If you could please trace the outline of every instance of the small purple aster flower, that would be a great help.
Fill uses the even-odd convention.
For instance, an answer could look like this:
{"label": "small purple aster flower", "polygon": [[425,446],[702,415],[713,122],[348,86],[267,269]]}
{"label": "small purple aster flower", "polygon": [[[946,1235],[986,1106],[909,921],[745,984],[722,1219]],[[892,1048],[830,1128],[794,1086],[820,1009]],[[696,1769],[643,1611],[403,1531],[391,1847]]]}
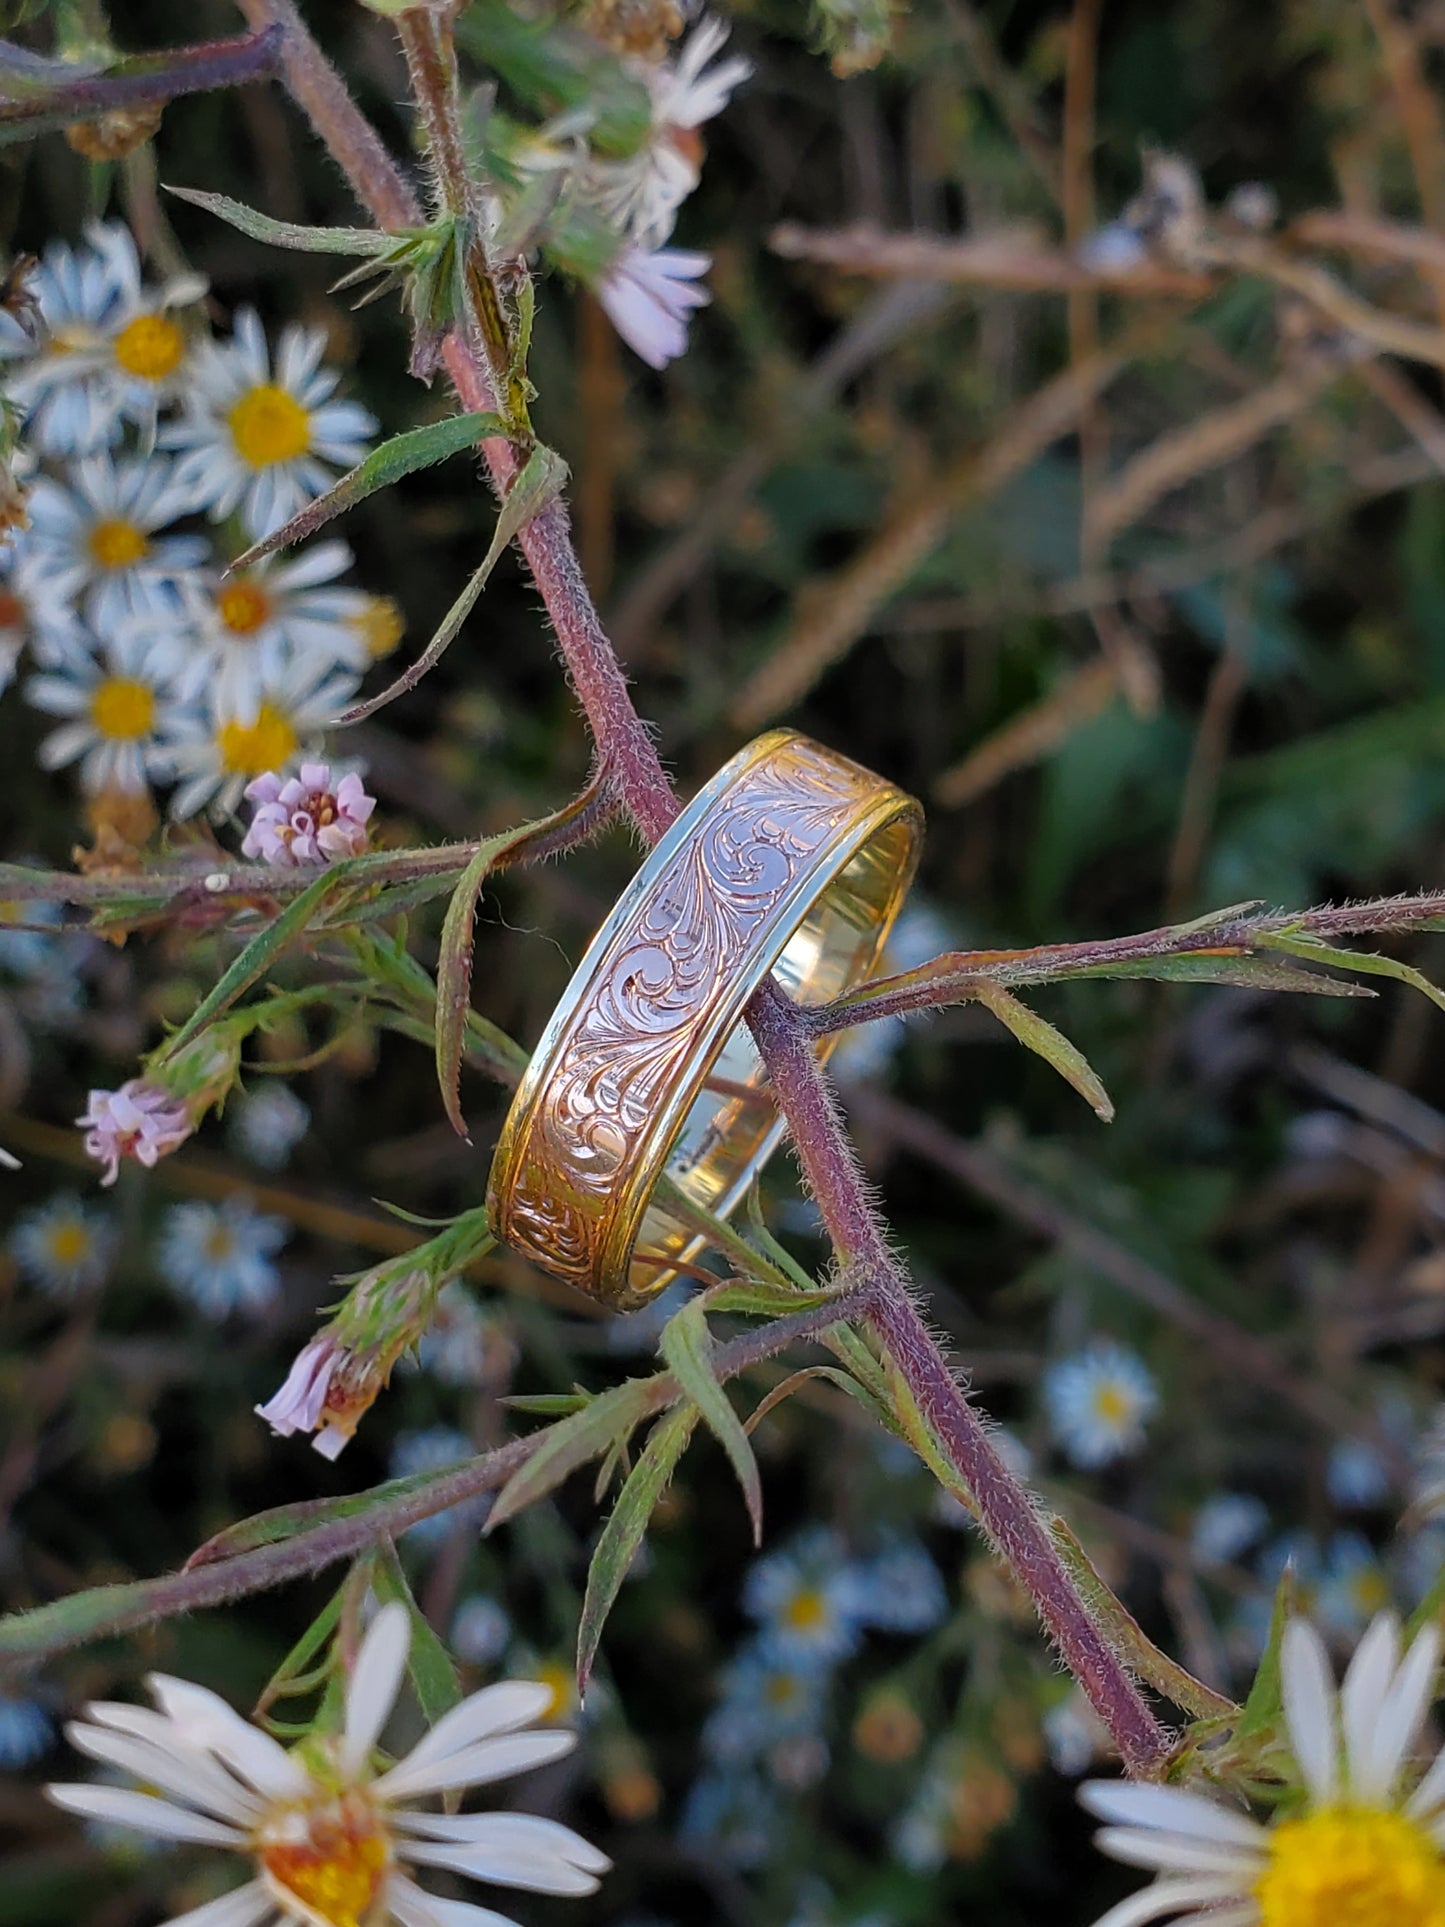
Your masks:
{"label": "small purple aster flower", "polygon": [[85,1152],[107,1166],[101,1182],[107,1187],[117,1180],[121,1158],[133,1158],[148,1168],[180,1146],[193,1133],[191,1115],[184,1101],[141,1078],[132,1078],[115,1091],[91,1089],[87,1111],[75,1121],[87,1134],[84,1141]]}
{"label": "small purple aster flower", "polygon": [[667,248],[651,250],[629,243],[616,255],[596,289],[597,298],[618,334],[651,368],[660,369],[686,352],[688,324],[691,311],[710,302],[708,291],[693,284],[712,264],[708,254]]}
{"label": "small purple aster flower", "polygon": [[299,776],[284,780],[277,772],[267,772],[249,783],[244,795],[258,806],[241,847],[245,855],[278,867],[298,867],[361,854],[367,846],[367,823],[376,805],[354,773],[342,777],[333,790],[330,766],[324,763],[303,764]]}
{"label": "small purple aster flower", "polygon": [[[282,1386],[267,1403],[254,1408],[278,1437],[287,1437],[299,1432],[314,1432],[321,1426],[332,1379],[345,1354],[334,1339],[323,1336],[307,1344],[298,1354]],[[317,1450],[330,1459],[337,1458],[350,1436],[327,1425],[313,1442]]]}

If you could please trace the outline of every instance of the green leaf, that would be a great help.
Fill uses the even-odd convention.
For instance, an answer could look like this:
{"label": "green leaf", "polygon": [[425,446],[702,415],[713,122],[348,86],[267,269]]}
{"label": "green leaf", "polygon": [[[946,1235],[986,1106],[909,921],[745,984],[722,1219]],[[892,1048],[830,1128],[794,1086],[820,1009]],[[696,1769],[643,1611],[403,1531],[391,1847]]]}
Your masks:
{"label": "green leaf", "polygon": [[394,1500],[425,1490],[450,1468],[443,1467],[393,1480],[361,1492],[322,1499],[298,1501],[272,1508],[242,1520],[213,1536],[191,1555],[183,1569],[187,1572],[296,1537],[319,1526],[363,1517]]}
{"label": "green leaf", "polygon": [[706,1294],[706,1309],[710,1312],[758,1316],[772,1318],[789,1316],[795,1313],[819,1308],[841,1295],[836,1287],[813,1287],[805,1291],[791,1286],[749,1279],[733,1279],[710,1289]]}
{"label": "green leaf", "polygon": [[508,1395],[497,1401],[507,1409],[547,1418],[566,1417],[586,1408],[592,1401],[592,1395],[579,1392],[558,1394]]}
{"label": "green leaf", "polygon": [[829,1382],[859,1403],[888,1430],[895,1429],[888,1413],[881,1408],[871,1392],[849,1373],[834,1366],[813,1365],[798,1369],[770,1390],[745,1421],[744,1430],[750,1435],[767,1415],[810,1380],[819,1379]]}
{"label": "green leaf", "polygon": [[479,843],[454,890],[444,920],[438,959],[434,1054],[445,1112],[455,1132],[467,1142],[471,1141],[460,1106],[460,1072],[470,1013],[470,990],[476,905],[488,873],[504,858],[513,855],[532,841],[566,827],[593,804],[599,789],[595,781],[561,810]]}
{"label": "green leaf", "polygon": [[1029,1049],[1044,1058],[1091,1106],[1103,1121],[1112,1121],[1115,1110],[1106,1090],[1081,1051],[1058,1030],[999,985],[981,978],[973,994]]}
{"label": "green leaf", "polygon": [[683,1406],[666,1415],[653,1427],[634,1467],[623,1486],[601,1534],[591,1563],[579,1626],[577,1669],[579,1692],[585,1693],[605,1621],[641,1544],[654,1509],[665,1492],[699,1415],[693,1407]]}
{"label": "green leaf", "polygon": [[696,1297],[683,1306],[664,1326],[658,1351],[726,1453],[743,1492],[756,1547],[762,1544],[762,1500],[760,1475],[748,1436],[715,1372],[712,1360],[713,1343],[705,1317],[705,1300]]}
{"label": "green leaf", "polygon": [[1351,972],[1384,977],[1404,984],[1422,993],[1439,1008],[1445,1011],[1445,994],[1418,970],[1398,960],[1377,954],[1357,952],[1328,945],[1316,938],[1282,933],[1257,939],[1263,947],[1280,950],[1305,960],[1316,961]]}
{"label": "green leaf", "polygon": [[305,926],[323,899],[349,880],[350,865],[357,859],[345,859],[328,867],[239,954],[177,1032],[172,1035],[150,1061],[157,1069],[170,1060],[217,1018],[263,975],[274,959]]}
{"label": "green leaf", "polygon": [[488,1533],[561,1484],[574,1470],[606,1451],[617,1439],[625,1439],[646,1415],[656,1391],[648,1380],[630,1380],[594,1397],[585,1408],[551,1427],[544,1441],[504,1487],[491,1509],[485,1529]]}
{"label": "green leaf", "polygon": [[1100,1576],[1070,1526],[1056,1516],[1049,1521],[1049,1532],[1090,1612],[1124,1663],[1135,1675],[1196,1720],[1238,1716],[1240,1708],[1198,1679],[1154,1645]]}
{"label": "green leaf", "polygon": [[499,558],[513,538],[563,490],[569,473],[566,463],[553,450],[539,445],[514,479],[500,511],[493,540],[481,564],[454,603],[424,651],[385,691],[345,711],[337,722],[350,725],[365,719],[415,686],[430,671],[455,638],[485,586]]}
{"label": "green leaf", "polygon": [[1278,958],[1193,954],[1186,953],[1176,957],[1124,961],[1052,972],[1049,981],[1097,979],[1119,980],[1136,979],[1170,982],[1223,984],[1269,991],[1341,997],[1370,997],[1377,994],[1365,987],[1315,971],[1305,971]]}
{"label": "green leaf", "polygon": [[1282,1719],[1283,1693],[1281,1654],[1284,1632],[1290,1620],[1298,1614],[1300,1605],[1294,1566],[1286,1565],[1276,1589],[1267,1644],[1236,1729],[1236,1741],[1246,1741],[1278,1731]]}
{"label": "green leaf", "polygon": [[485,438],[506,433],[501,419],[494,412],[482,411],[451,416],[395,435],[375,449],[320,496],[311,501],[286,523],[251,546],[229,566],[228,573],[243,569],[271,553],[306,539],[327,523],[376,492],[394,485],[407,475],[435,465],[477,445]]}
{"label": "green leaf", "polygon": [[350,1582],[350,1575],[339,1587],[279,1665],[258,1698],[254,1715],[259,1718],[276,1699],[291,1696],[309,1690],[317,1683],[314,1672],[307,1673],[317,1656],[331,1638],[338,1624]]}
{"label": "green leaf", "polygon": [[382,1602],[396,1601],[404,1606],[411,1621],[412,1638],[408,1656],[408,1669],[421,1709],[429,1725],[433,1725],[463,1698],[459,1680],[448,1652],[417,1605],[393,1545],[388,1540],[380,1550],[373,1576],[373,1589]]}
{"label": "green leaf", "polygon": [[395,246],[395,236],[375,230],[306,226],[278,221],[224,195],[192,188],[168,186],[166,191],[213,214],[252,239],[291,250],[345,255],[380,254]]}

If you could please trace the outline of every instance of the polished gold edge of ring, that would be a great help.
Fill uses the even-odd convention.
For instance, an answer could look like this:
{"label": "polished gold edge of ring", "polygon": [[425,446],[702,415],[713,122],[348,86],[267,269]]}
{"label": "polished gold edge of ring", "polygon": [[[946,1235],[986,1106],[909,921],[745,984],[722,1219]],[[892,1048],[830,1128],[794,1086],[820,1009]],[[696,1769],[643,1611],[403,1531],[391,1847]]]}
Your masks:
{"label": "polished gold edge of ring", "polygon": [[[653,1297],[708,1241],[673,1221],[645,1283],[631,1277],[649,1204],[691,1113],[754,991],[840,890],[846,874],[892,831],[901,844],[877,901],[860,905],[867,917],[830,997],[870,975],[911,882],[921,844],[923,814],[916,800],[849,760],[790,731],[776,729],[743,748],[697,793],[645,860],[598,931],[542,1033],[503,1126],[491,1170],[487,1199],[494,1233],[549,1271],[603,1301],[626,1309]],[[720,1100],[713,1153],[696,1166],[704,1192],[713,1173],[732,1171],[708,1202],[720,1216],[731,1210],[778,1144],[784,1127],[778,1118],[759,1131],[756,1109],[769,1101],[763,1084],[755,1095]],[[804,1002],[825,961],[837,971],[844,957],[834,947],[796,987]],[[839,1038],[830,1035],[817,1048],[825,1057]]]}

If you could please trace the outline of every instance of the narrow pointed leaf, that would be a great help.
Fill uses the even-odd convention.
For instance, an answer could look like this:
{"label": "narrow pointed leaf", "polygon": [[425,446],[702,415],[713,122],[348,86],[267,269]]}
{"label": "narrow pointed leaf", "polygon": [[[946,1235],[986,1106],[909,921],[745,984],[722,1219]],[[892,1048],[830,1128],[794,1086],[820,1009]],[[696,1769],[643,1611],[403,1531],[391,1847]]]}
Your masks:
{"label": "narrow pointed leaf", "polygon": [[1049,1521],[1049,1531],[1084,1601],[1120,1658],[1134,1675],[1197,1720],[1239,1715],[1240,1707],[1208,1686],[1157,1647],[1101,1578],[1075,1534],[1063,1520],[1056,1517]]}
{"label": "narrow pointed leaf", "polygon": [[460,1105],[460,1070],[468,1029],[472,958],[476,905],[488,874],[504,858],[511,857],[533,841],[563,829],[592,807],[599,795],[600,783],[596,780],[576,798],[551,815],[514,828],[480,843],[455,887],[444,919],[437,969],[435,1061],[445,1112],[458,1136],[471,1143]]}
{"label": "narrow pointed leaf", "polygon": [[375,1562],[372,1586],[382,1604],[394,1600],[404,1606],[410,1619],[412,1635],[408,1656],[408,1670],[423,1714],[431,1726],[462,1699],[461,1687],[452,1660],[416,1602],[393,1545],[387,1541]]}
{"label": "narrow pointed leaf", "polygon": [[1081,1051],[1057,1029],[1000,986],[981,980],[974,995],[1029,1049],[1044,1058],[1091,1106],[1102,1120],[1112,1121],[1115,1109],[1106,1090]]}
{"label": "narrow pointed leaf", "polygon": [[179,1030],[168,1039],[155,1061],[161,1064],[174,1055],[219,1017],[264,974],[276,956],[304,929],[318,905],[349,879],[349,860],[345,859],[328,867],[242,950]]}
{"label": "narrow pointed leaf", "polygon": [[1246,1740],[1278,1731],[1283,1709],[1282,1644],[1286,1626],[1299,1610],[1299,1584],[1293,1563],[1286,1566],[1276,1589],[1266,1648],[1245,1703],[1236,1732],[1236,1740]]}
{"label": "narrow pointed leaf", "polygon": [[621,1490],[602,1533],[592,1559],[579,1626],[577,1669],[579,1691],[585,1693],[605,1622],[641,1544],[654,1509],[665,1492],[697,1420],[697,1411],[689,1405],[670,1412],[653,1427],[645,1446]]}
{"label": "narrow pointed leaf", "polygon": [[560,1485],[577,1468],[606,1452],[618,1439],[626,1438],[647,1413],[654,1388],[645,1380],[630,1380],[593,1398],[585,1409],[551,1426],[545,1440],[503,1488],[489,1514],[486,1527],[488,1533]]}
{"label": "narrow pointed leaf", "polygon": [[491,545],[483,561],[452,606],[425,650],[386,690],[344,712],[338,722],[350,725],[365,719],[415,686],[432,668],[453,641],[484,588],[498,560],[512,539],[563,490],[569,473],[566,463],[552,450],[539,445],[514,480],[501,509]]}
{"label": "narrow pointed leaf", "polygon": [[743,1492],[756,1546],[762,1543],[762,1500],[760,1475],[747,1434],[713,1368],[712,1339],[706,1321],[704,1300],[695,1297],[667,1322],[659,1343],[660,1354],[727,1455]]}
{"label": "narrow pointed leaf", "polygon": [[504,432],[504,425],[494,412],[482,411],[451,416],[396,435],[375,449],[320,496],[313,499],[285,524],[255,543],[228,566],[228,574],[248,567],[263,557],[311,537],[321,527],[376,492],[392,486],[407,475],[435,465],[478,444],[481,440]]}
{"label": "narrow pointed leaf", "polygon": [[1362,953],[1328,945],[1314,937],[1280,934],[1259,938],[1261,945],[1310,961],[1315,961],[1355,973],[1385,977],[1413,988],[1422,993],[1441,1009],[1445,1009],[1445,994],[1418,970],[1396,959],[1374,953]]}
{"label": "narrow pointed leaf", "polygon": [[1370,997],[1377,994],[1366,987],[1317,971],[1305,970],[1278,957],[1252,956],[1243,952],[1236,955],[1183,954],[1178,956],[1100,964],[1052,973],[1054,980],[1072,979],[1143,980],[1230,985],[1276,992],[1341,997]]}
{"label": "narrow pointed leaf", "polygon": [[395,236],[372,229],[305,226],[276,220],[225,195],[197,189],[167,185],[167,192],[220,218],[250,238],[281,248],[301,251],[347,255],[369,255],[384,253],[395,246]]}
{"label": "narrow pointed leaf", "polygon": [[750,1435],[769,1413],[811,1380],[822,1380],[832,1384],[862,1405],[872,1416],[891,1428],[892,1422],[870,1392],[848,1373],[834,1366],[815,1365],[800,1368],[771,1389],[745,1421],[744,1429]]}

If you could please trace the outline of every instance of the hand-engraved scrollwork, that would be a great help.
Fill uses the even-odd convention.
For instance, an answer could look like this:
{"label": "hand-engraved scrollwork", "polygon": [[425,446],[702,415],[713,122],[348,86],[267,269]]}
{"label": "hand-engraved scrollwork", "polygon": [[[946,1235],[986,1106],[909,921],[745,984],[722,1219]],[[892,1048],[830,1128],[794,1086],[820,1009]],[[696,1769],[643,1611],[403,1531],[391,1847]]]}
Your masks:
{"label": "hand-engraved scrollwork", "polygon": [[876,778],[804,739],[777,734],[746,751],[718,780],[721,790],[686,814],[672,847],[660,846],[649,885],[631,890],[609,922],[604,949],[568,1021],[551,1043],[540,1089],[524,1087],[507,1127],[494,1178],[497,1233],[559,1276],[592,1289],[614,1218],[660,1130],[676,1130],[678,1102],[699,1079],[698,1053],[717,1049],[740,1011],[737,983],[758,946],[770,941],[775,955],[801,908],[828,882],[827,852],[884,799],[913,808]]}

